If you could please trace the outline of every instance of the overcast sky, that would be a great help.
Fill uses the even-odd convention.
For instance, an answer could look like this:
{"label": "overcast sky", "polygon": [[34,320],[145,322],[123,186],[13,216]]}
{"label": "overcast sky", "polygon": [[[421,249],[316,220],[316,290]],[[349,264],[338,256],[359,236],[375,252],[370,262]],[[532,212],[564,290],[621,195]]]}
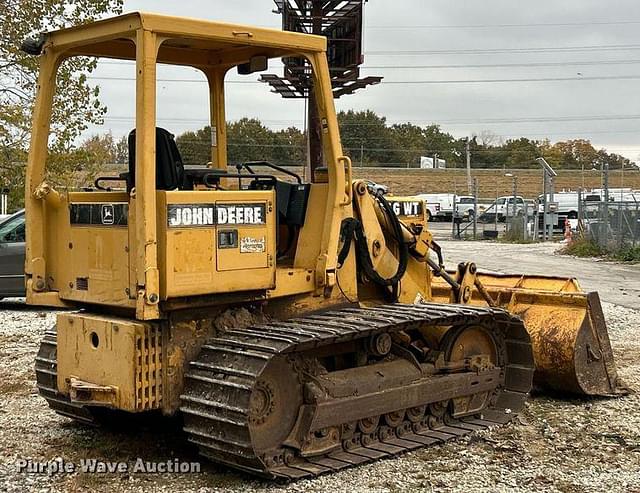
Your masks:
{"label": "overcast sky", "polygon": [[[588,137],[595,145],[640,161],[640,3],[636,0],[539,0],[533,3],[508,0],[401,0],[370,0],[365,6],[365,59],[363,75],[383,75],[383,83],[336,100],[337,109],[372,109],[393,123],[408,121],[423,125],[435,122],[457,137],[490,132],[504,139],[520,136],[553,141]],[[158,122],[175,134],[207,124],[207,95],[203,77],[190,68],[161,68],[158,73]],[[125,11],[139,10],[280,28],[280,17],[272,12],[275,4],[270,0],[186,0],[167,2],[148,0],[125,0]],[[227,118],[258,117],[273,129],[294,125],[302,128],[304,111],[302,101],[282,100],[261,83],[228,84],[227,95]],[[133,65],[106,60],[94,74],[109,110],[103,130],[111,129],[117,138],[133,128],[134,101],[133,80],[113,80],[134,77]],[[520,82],[497,82],[506,79],[529,79]],[[240,80],[257,80],[253,75]],[[571,79],[534,81],[530,79]],[[182,82],[163,81],[179,78]]]}

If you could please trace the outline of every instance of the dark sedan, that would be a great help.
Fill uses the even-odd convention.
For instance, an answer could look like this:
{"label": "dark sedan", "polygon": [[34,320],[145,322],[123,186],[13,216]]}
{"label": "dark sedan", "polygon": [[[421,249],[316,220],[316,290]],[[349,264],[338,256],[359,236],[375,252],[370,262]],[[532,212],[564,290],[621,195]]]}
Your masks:
{"label": "dark sedan", "polygon": [[9,216],[0,222],[0,298],[11,297],[20,297],[25,296],[24,274],[25,252],[25,216],[24,209]]}

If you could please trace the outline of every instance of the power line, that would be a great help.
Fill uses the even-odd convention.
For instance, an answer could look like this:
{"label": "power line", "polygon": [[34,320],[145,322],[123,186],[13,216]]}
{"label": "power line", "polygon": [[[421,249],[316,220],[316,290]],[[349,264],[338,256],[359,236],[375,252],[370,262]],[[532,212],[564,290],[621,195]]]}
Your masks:
{"label": "power line", "polygon": [[[455,151],[453,146],[448,148],[437,148],[429,147],[419,148],[391,147],[387,148],[365,147],[358,146],[354,147],[347,146],[343,146],[343,150],[352,151],[383,152],[403,152],[442,153]],[[303,150],[307,148],[305,144],[296,145],[294,144],[275,144],[253,143],[228,141],[226,145],[236,147],[265,148],[287,148]],[[473,151],[475,153],[511,153],[523,151],[521,149],[506,149],[492,148],[486,149],[478,148]],[[210,147],[210,142],[195,140],[178,139],[178,145],[185,144],[195,144],[204,147]],[[625,150],[629,151],[640,150],[640,148],[636,149],[632,148],[605,148],[608,150]]]}
{"label": "power line", "polygon": [[[124,81],[137,81],[134,77],[105,76],[88,76],[87,79],[92,80],[101,80]],[[207,83],[207,79],[172,79],[156,78],[156,82],[165,82],[188,83]],[[237,83],[246,84],[248,83],[255,84],[259,83],[264,84],[259,81],[255,80],[248,80],[244,81],[240,80],[227,80],[224,84],[230,84],[228,83],[237,84]]]}
{"label": "power line", "polygon": [[587,61],[539,62],[507,63],[485,64],[452,64],[430,65],[382,65],[362,66],[361,69],[383,69],[387,70],[392,69],[449,69],[488,68],[509,68],[532,67],[555,67],[578,66],[609,65],[619,65],[636,64],[640,63],[640,59],[632,59],[630,60],[609,60]]}
{"label": "power line", "polygon": [[544,77],[538,78],[481,79],[461,79],[439,80],[423,80],[403,81],[383,80],[379,85],[390,84],[422,84],[427,85],[450,84],[480,84],[509,83],[516,83],[529,82],[533,83],[546,82],[566,82],[591,81],[635,80],[640,79],[640,74],[633,74],[629,75],[603,76]]}
{"label": "power line", "polygon": [[366,26],[366,30],[371,29],[378,30],[391,29],[389,30],[402,29],[459,29],[512,28],[566,27],[597,26],[620,25],[635,25],[640,24],[640,21],[629,20],[631,21],[603,21],[575,22],[553,23],[532,23],[492,24],[478,24],[456,25],[396,25],[392,26],[386,25],[374,25]]}
{"label": "power line", "polygon": [[[359,67],[362,69],[390,70],[397,69],[449,69],[488,68],[508,68],[531,67],[554,67],[577,66],[610,65],[621,65],[640,64],[640,59],[628,59],[622,60],[618,59],[616,60],[596,60],[574,61],[546,62],[495,63],[493,64],[445,64],[423,65],[366,65]],[[110,61],[104,61],[100,60],[98,65],[130,65],[126,62]],[[280,69],[284,66],[281,64],[269,65],[269,69]],[[194,69],[193,71],[199,72]]]}
{"label": "power line", "polygon": [[[430,85],[447,84],[482,84],[536,82],[565,82],[588,81],[640,80],[640,74],[631,74],[629,75],[599,76],[546,77],[534,78],[473,79],[425,80],[388,80],[384,79],[379,85],[418,84]],[[197,79],[156,79],[156,82],[177,83],[200,83],[204,84],[208,81]],[[86,78],[92,80],[135,81],[135,78],[129,77],[90,76]],[[265,84],[257,80],[248,80],[246,81],[236,80],[225,81],[226,84]]]}
{"label": "power line", "polygon": [[365,55],[371,55],[375,56],[382,55],[390,55],[394,56],[403,55],[415,55],[428,54],[432,55],[443,54],[487,54],[510,53],[553,53],[576,52],[613,51],[617,51],[636,50],[640,49],[640,44],[620,44],[618,45],[595,45],[560,47],[546,47],[524,48],[487,48],[432,50],[407,50],[379,51],[373,50],[365,52]]}
{"label": "power line", "polygon": [[[527,123],[570,122],[593,121],[621,121],[640,120],[640,114],[629,114],[625,115],[583,115],[549,116],[519,117],[511,118],[507,117],[503,118],[453,119],[441,119],[435,118],[427,120],[405,119],[400,118],[386,121],[387,124],[392,125],[407,123],[420,123],[428,125],[439,124],[470,124],[513,123]],[[208,118],[183,118],[174,117],[162,120],[189,123],[208,123]],[[302,121],[291,119],[257,119],[262,123],[298,124]],[[131,121],[135,120],[135,116],[117,115],[107,115],[104,119]],[[360,127],[377,126],[381,124],[377,123],[345,123],[340,124],[341,127]]]}

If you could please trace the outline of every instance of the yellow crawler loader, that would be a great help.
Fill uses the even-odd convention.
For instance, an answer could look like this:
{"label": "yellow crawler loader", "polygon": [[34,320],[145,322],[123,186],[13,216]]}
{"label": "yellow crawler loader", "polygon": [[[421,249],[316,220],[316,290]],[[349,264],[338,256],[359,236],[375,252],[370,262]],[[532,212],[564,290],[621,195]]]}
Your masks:
{"label": "yellow crawler loader", "polygon": [[[23,49],[41,59],[26,180],[27,249],[25,266],[28,303],[69,309],[58,314],[56,326],[46,333],[36,359],[37,386],[54,411],[84,423],[97,424],[111,412],[182,414],[186,437],[209,459],[262,476],[289,479],[318,475],[444,441],[511,420],[520,411],[535,378],[540,385],[575,393],[614,395],[621,391],[597,294],[584,294],[573,279],[478,274],[473,264],[462,264],[454,274],[443,269],[442,254],[430,235],[420,203],[400,208],[365,181],[351,179],[351,162],[342,152],[323,37],[145,13],[134,13],[44,34],[23,44]],[[90,190],[57,190],[46,181],[47,150],[57,69],[63,60],[77,55],[136,61],[136,129],[129,135],[129,169],[123,175],[98,179]],[[321,124],[325,166],[314,171],[311,181],[282,179],[289,171],[267,161],[228,167],[225,108],[225,75],[234,68],[243,75],[265,68],[269,59],[296,56],[308,60]],[[210,164],[185,168],[171,133],[156,126],[156,65],[161,63],[201,69],[208,82],[212,135]]]}

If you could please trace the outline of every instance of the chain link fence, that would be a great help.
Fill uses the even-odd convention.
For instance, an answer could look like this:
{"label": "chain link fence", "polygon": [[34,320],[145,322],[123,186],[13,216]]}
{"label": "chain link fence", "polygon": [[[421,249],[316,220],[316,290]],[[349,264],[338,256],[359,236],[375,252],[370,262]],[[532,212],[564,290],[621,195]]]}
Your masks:
{"label": "chain link fence", "polygon": [[629,246],[633,247],[640,246],[640,200],[626,200],[611,202],[594,202],[581,201],[578,226],[584,237],[590,239],[596,243],[604,250],[620,250]]}

